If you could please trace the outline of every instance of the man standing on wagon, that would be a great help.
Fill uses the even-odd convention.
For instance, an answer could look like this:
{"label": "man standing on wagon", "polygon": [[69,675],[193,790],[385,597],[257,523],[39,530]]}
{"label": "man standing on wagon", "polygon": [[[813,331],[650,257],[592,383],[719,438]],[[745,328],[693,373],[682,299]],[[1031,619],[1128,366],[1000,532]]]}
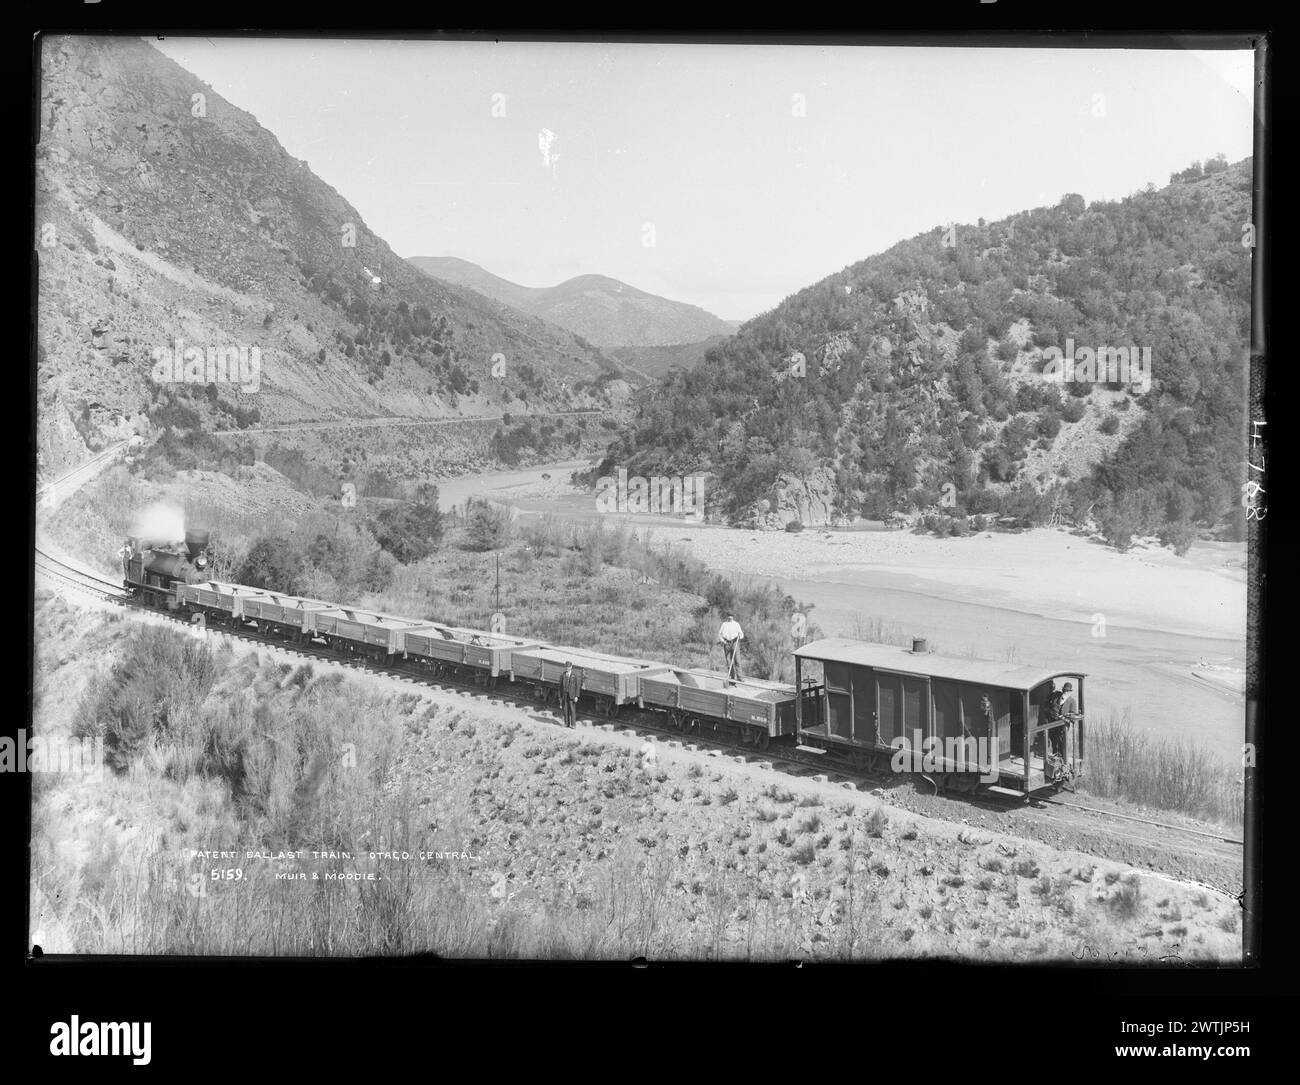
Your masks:
{"label": "man standing on wagon", "polygon": [[564,716],[565,726],[569,728],[576,728],[576,708],[581,690],[581,675],[573,669],[572,661],[566,661],[566,668],[562,675],[560,683],[560,694]]}
{"label": "man standing on wagon", "polygon": [[727,664],[727,674],[730,679],[737,680],[741,677],[739,669],[738,659],[740,643],[744,638],[743,630],[732,614],[728,614],[726,620],[719,629],[718,640],[722,645]]}

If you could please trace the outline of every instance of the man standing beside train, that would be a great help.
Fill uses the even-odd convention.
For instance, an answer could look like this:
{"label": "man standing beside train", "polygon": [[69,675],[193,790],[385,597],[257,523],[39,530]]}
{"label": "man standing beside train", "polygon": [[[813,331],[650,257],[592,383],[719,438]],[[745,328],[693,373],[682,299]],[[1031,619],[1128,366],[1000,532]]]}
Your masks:
{"label": "man standing beside train", "polygon": [[567,661],[560,683],[560,694],[566,728],[576,728],[576,709],[581,690],[581,676],[574,669],[571,661]]}
{"label": "man standing beside train", "polygon": [[743,631],[733,614],[728,614],[726,620],[719,629],[718,640],[722,644],[727,666],[727,673],[729,678],[734,680],[740,678],[739,664],[739,654],[740,644],[744,637]]}

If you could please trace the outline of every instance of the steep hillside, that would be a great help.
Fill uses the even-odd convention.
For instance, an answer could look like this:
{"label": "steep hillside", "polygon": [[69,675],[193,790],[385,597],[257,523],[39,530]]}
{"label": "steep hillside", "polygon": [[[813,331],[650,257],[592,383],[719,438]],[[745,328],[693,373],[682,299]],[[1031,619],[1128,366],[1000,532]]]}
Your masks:
{"label": "steep hillside", "polygon": [[700,363],[711,349],[719,345],[726,339],[727,335],[716,335],[699,342],[650,346],[623,346],[609,349],[609,354],[626,373],[648,379],[658,379],[674,368],[688,369]]}
{"label": "steep hillside", "polygon": [[[129,38],[46,38],[43,47],[36,176],[39,274],[38,374],[39,453],[43,470],[56,469],[116,435],[147,426],[150,407],[185,400],[213,427],[324,417],[436,416],[604,406],[614,364],[580,338],[533,317],[506,310],[470,291],[430,279],[395,255],[346,200],[285,151],[271,133],[146,42]],[[254,379],[164,384],[155,373],[156,351],[177,343],[209,353],[244,350],[246,375],[261,361]]]}
{"label": "steep hillside", "polygon": [[713,336],[730,334],[736,326],[698,307],[652,295],[609,277],[585,274],[548,288],[530,288],[505,280],[468,261],[449,257],[412,257],[410,262],[433,277],[473,289],[510,307],[544,319],[570,331],[601,348],[659,346],[700,342]]}
{"label": "steep hillside", "polygon": [[[1080,195],[994,223],[934,229],[800,291],[707,354],[706,364],[666,378],[660,395],[641,403],[634,428],[612,449],[600,472],[621,464],[643,474],[715,473],[714,502],[734,518],[782,526],[791,511],[823,496],[834,518],[929,510],[946,530],[965,531],[968,513],[996,513],[1032,523],[1094,520],[1121,547],[1134,532],[1161,532],[1179,548],[1199,529],[1239,510],[1238,489],[1243,479],[1251,249],[1242,246],[1243,225],[1251,220],[1250,164],[1214,160],[1178,174],[1168,187],[1088,206]],[[1085,349],[1123,347],[1150,354],[1149,381],[1136,363],[1119,382],[1083,367]],[[1046,380],[1053,349],[1064,354],[1074,347],[1077,364],[1070,382]]]}

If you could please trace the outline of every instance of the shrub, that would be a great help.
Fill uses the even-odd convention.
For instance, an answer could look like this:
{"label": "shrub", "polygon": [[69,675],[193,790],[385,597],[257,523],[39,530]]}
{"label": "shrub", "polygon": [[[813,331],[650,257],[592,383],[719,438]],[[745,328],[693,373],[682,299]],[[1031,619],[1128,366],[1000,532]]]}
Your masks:
{"label": "shrub", "polygon": [[1077,398],[1069,398],[1061,409],[1061,417],[1063,422],[1072,424],[1080,421],[1084,415],[1086,407],[1083,401]]}
{"label": "shrub", "polygon": [[1170,546],[1178,556],[1185,555],[1197,536],[1196,526],[1187,520],[1166,524],[1160,533],[1160,538],[1163,545]]}
{"label": "shrub", "polygon": [[475,499],[470,504],[466,537],[466,549],[481,551],[501,549],[508,545],[515,533],[515,525],[512,510],[481,499]]}
{"label": "shrub", "polygon": [[373,530],[379,545],[399,562],[409,564],[422,560],[435,550],[442,539],[444,528],[442,515],[438,507],[436,488],[432,488],[432,494],[424,493],[421,500],[414,503],[386,508],[374,519]]}
{"label": "shrub", "polygon": [[283,536],[263,537],[255,542],[235,574],[234,581],[248,586],[286,592],[292,590],[302,564],[302,555],[291,540]]}

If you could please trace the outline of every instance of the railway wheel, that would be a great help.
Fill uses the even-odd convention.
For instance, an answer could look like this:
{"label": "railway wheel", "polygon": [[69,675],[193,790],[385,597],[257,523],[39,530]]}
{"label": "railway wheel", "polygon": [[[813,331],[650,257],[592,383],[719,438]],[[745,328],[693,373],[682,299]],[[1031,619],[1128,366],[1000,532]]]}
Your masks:
{"label": "railway wheel", "polygon": [[770,742],[770,736],[766,729],[757,733],[755,744],[759,751],[765,751],[769,748]]}

